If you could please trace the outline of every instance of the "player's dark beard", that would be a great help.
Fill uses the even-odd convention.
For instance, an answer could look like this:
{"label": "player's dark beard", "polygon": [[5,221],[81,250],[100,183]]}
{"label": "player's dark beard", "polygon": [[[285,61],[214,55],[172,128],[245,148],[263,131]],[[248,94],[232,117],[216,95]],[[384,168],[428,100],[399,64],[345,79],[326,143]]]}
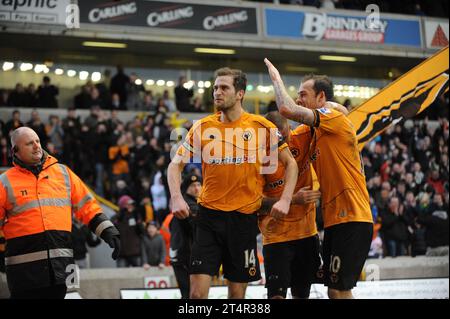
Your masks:
{"label": "player's dark beard", "polygon": [[236,99],[232,99],[234,100],[223,101],[225,102],[220,105],[215,105],[215,106],[218,111],[223,111],[232,108],[236,103]]}

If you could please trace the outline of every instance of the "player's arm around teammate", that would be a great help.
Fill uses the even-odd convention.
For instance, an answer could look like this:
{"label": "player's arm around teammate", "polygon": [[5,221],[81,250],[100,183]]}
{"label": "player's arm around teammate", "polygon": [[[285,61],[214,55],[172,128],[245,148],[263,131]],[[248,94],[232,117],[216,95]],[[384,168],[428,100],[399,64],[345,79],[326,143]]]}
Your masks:
{"label": "player's arm around teammate", "polygon": [[298,173],[298,169],[297,164],[290,151],[289,148],[284,148],[279,154],[279,159],[282,164],[285,168],[285,186],[282,194],[279,200],[273,204],[270,214],[274,217],[277,218],[284,216],[288,214],[293,194],[297,180]]}
{"label": "player's arm around teammate", "polygon": [[[302,205],[310,203],[315,202],[321,197],[321,192],[318,190],[312,190],[310,186],[305,186],[300,189],[292,196],[291,205]],[[280,199],[277,197],[264,197],[262,203],[261,208],[258,213],[260,215],[264,215],[270,213],[272,206]]]}

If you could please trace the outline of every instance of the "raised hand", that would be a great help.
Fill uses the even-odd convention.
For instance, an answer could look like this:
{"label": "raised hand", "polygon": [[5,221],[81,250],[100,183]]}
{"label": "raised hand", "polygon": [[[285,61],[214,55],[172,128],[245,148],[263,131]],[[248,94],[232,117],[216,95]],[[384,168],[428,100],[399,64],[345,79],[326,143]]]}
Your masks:
{"label": "raised hand", "polygon": [[268,71],[272,81],[275,82],[279,82],[281,81],[281,77],[279,72],[275,66],[266,58],[265,57],[264,61],[268,69]]}

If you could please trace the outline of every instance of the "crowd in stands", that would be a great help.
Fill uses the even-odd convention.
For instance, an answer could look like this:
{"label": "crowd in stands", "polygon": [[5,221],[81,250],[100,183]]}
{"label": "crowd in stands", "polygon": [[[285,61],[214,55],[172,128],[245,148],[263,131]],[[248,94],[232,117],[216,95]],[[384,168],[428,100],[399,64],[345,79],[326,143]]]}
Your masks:
{"label": "crowd in stands", "polygon": [[[113,220],[121,231],[123,244],[118,266],[161,266],[167,263],[168,231],[167,217],[169,213],[169,193],[167,181],[167,169],[172,148],[177,141],[171,139],[171,131],[178,126],[189,130],[192,123],[174,120],[174,109],[167,105],[176,105],[175,101],[163,99],[152,113],[140,112],[132,121],[124,122],[118,117],[117,109],[106,110],[97,104],[90,106],[90,114],[82,122],[74,107],[68,109],[64,118],[52,114],[46,122],[41,119],[38,111],[34,108],[29,119],[23,119],[19,111],[14,111],[10,119],[4,122],[0,120],[0,166],[11,166],[9,133],[16,128],[25,125],[34,129],[39,136],[43,147],[51,154],[67,165],[99,195],[108,199],[119,206],[119,211]],[[448,220],[449,195],[448,184],[449,165],[448,154],[449,123],[448,118],[448,94],[445,94],[419,116],[410,121],[403,121],[395,125],[366,145],[362,155],[375,225],[370,257],[409,255],[429,255],[448,254],[449,237]],[[188,164],[186,173],[194,172],[201,176],[200,166]],[[437,120],[438,125],[433,129],[428,119]],[[127,105],[129,95],[120,103]],[[182,96],[189,98],[190,93],[185,91]],[[46,98],[55,98],[54,94],[48,94]],[[318,223],[321,228],[320,213]],[[185,79],[180,79],[181,86]],[[57,88],[50,91],[57,93]]]}
{"label": "crowd in stands", "polygon": [[[425,254],[429,256],[448,255],[449,237],[449,187],[448,183],[449,173],[448,142],[449,138],[448,103],[448,94],[443,96],[426,112],[413,121],[408,126],[404,123],[400,123],[390,128],[384,133],[371,142],[363,149],[362,154],[374,221],[374,235],[370,255],[373,257],[409,255],[414,256]],[[437,117],[438,125],[433,129],[428,123],[428,116]]]}
{"label": "crowd in stands", "polygon": [[[114,221],[122,233],[123,247],[117,266],[155,265],[159,266],[167,264],[166,251],[157,250],[160,257],[155,259],[154,254],[149,254],[161,243],[159,230],[169,212],[168,201],[169,194],[166,173],[172,147],[177,141],[170,141],[171,130],[184,122],[176,118],[177,108],[174,100],[169,99],[166,91],[157,104],[153,104],[138,115],[131,122],[125,123],[117,116],[118,110],[125,109],[144,110],[139,103],[148,99],[141,99],[129,92],[138,92],[142,90],[128,89],[136,79],[127,81],[111,79],[111,86],[105,86],[103,82],[96,85],[88,83],[82,89],[87,95],[83,97],[80,92],[74,99],[74,105],[90,108],[90,114],[82,121],[77,114],[76,107],[67,108],[67,116],[50,115],[48,121],[42,121],[38,109],[32,109],[30,119],[23,119],[19,110],[13,111],[11,118],[4,122],[0,119],[0,166],[11,166],[10,133],[19,126],[29,126],[36,131],[44,148],[61,162],[66,164],[99,195],[108,199],[119,206],[119,211]],[[39,106],[35,102],[42,98],[37,92],[33,95],[19,84],[6,100],[8,106]],[[190,111],[191,90],[183,88],[178,90],[183,97],[179,101],[182,110]],[[108,108],[101,97],[105,93],[114,100],[116,94],[119,101],[119,108]],[[52,85],[52,94],[45,95],[44,103],[54,100],[49,105],[53,108],[57,102],[57,88]],[[119,69],[119,79],[128,77]],[[185,128],[189,129],[191,123],[185,121]],[[50,79],[45,76],[44,83],[49,83]],[[123,100],[119,100],[122,93],[126,94]],[[167,235],[164,240],[164,247],[168,240]],[[185,80],[180,79],[180,84],[184,84]],[[85,256],[85,247],[81,257]]]}
{"label": "crowd in stands", "polygon": [[35,84],[31,83],[25,88],[22,83],[17,83],[14,89],[10,91],[6,90],[0,90],[0,106],[8,106],[48,108],[57,108],[58,106],[57,96],[59,93],[59,89],[51,83],[51,79],[47,76],[44,76],[41,84],[36,88]]}
{"label": "crowd in stands", "polygon": [[[185,76],[180,76],[178,84],[173,91],[175,101],[170,98],[170,92],[166,89],[161,96],[155,97],[152,90],[146,90],[143,85],[136,81],[138,77],[136,73],[126,74],[121,65],[117,66],[117,72],[112,78],[109,68],[104,71],[102,82],[94,83],[90,81],[80,87],[80,91],[73,99],[73,106],[77,109],[90,109],[94,106],[104,110],[129,110],[153,112],[160,108],[165,108],[167,112],[181,111],[182,112],[204,112],[211,107],[212,103],[211,99],[204,99],[198,96],[194,96],[195,83],[191,86],[186,86],[187,81]],[[57,97],[59,93],[59,88],[52,84],[50,77],[44,75],[42,83],[37,90],[35,84],[31,83],[26,87],[21,83],[17,83],[13,90],[0,90],[0,106],[32,107],[33,108],[58,108],[58,102]]]}
{"label": "crowd in stands", "polygon": [[343,9],[365,11],[366,7],[371,4],[377,4],[381,13],[393,13],[423,16],[442,17],[447,17],[448,7],[448,0],[442,0],[429,1],[425,0],[404,0],[400,1],[376,0],[249,0],[258,2],[284,4],[310,6],[317,8],[322,8],[330,10],[335,9]]}

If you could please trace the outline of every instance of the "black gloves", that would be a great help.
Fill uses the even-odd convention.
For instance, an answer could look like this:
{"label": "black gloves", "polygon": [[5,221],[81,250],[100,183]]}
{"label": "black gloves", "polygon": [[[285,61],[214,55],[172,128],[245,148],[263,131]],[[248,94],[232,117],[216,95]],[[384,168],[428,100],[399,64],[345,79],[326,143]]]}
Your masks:
{"label": "black gloves", "polygon": [[113,226],[107,228],[103,230],[100,236],[110,247],[114,249],[113,254],[112,252],[112,257],[115,261],[117,259],[120,251],[120,234],[118,230],[115,226]]}
{"label": "black gloves", "polygon": [[108,218],[104,213],[98,213],[89,223],[89,229],[99,237],[103,239],[110,247],[114,249],[111,257],[115,260],[117,259],[120,251],[120,234],[118,230]]}

